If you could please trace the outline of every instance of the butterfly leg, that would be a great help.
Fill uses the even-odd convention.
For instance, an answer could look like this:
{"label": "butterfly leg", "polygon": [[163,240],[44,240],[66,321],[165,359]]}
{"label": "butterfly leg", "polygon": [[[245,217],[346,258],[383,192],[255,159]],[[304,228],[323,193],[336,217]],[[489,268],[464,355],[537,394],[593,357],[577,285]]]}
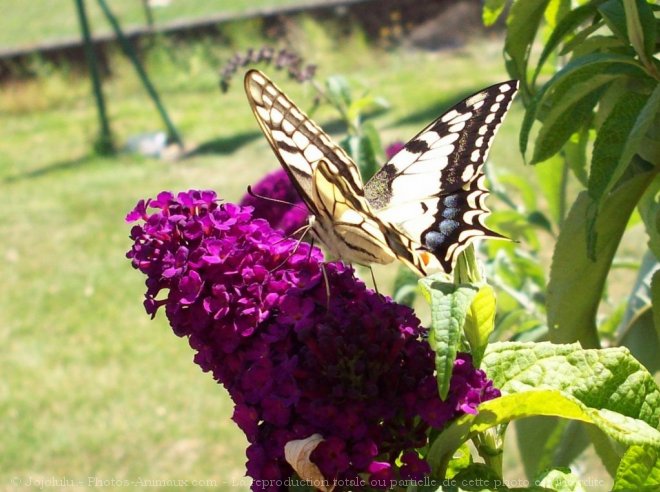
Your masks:
{"label": "butterfly leg", "polygon": [[371,265],[367,265],[370,271],[373,284],[375,292],[378,294],[379,294],[379,292],[376,281],[372,266],[371,268]]}
{"label": "butterfly leg", "polygon": [[327,273],[325,266],[325,263],[320,263],[321,269],[323,275],[326,291],[326,309],[329,313],[330,307],[330,294],[331,296],[329,281]]}

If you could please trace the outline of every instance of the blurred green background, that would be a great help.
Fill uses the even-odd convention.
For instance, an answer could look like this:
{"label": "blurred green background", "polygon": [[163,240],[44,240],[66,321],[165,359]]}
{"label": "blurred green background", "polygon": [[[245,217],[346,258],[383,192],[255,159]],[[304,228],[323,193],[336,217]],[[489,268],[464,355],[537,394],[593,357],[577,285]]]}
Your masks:
{"label": "blurred green background", "polygon": [[[7,205],[0,224],[2,293],[0,297],[0,423],[0,489],[25,490],[29,480],[72,480],[66,490],[87,489],[95,479],[112,490],[114,481],[206,480],[220,490],[247,490],[248,482],[243,479],[245,439],[230,420],[232,405],[224,390],[192,363],[192,349],[172,334],[162,313],[152,322],[142,308],[143,280],[124,256],[130,245],[125,215],[139,199],[155,196],[160,190],[213,189],[228,201],[238,201],[248,185],[279,166],[256,124],[242,89],[242,69],[225,95],[218,90],[219,71],[234,53],[263,46],[294,47],[307,63],[318,64],[318,80],[340,72],[355,85],[387,99],[392,107],[373,119],[385,143],[407,139],[462,96],[507,78],[501,53],[503,43],[497,33],[484,31],[450,47],[425,43],[423,49],[408,41],[424,35],[423,28],[458,34],[462,27],[446,15],[417,26],[398,25],[396,15],[375,39],[345,15],[323,18],[301,15],[284,19],[285,35],[274,38],[261,18],[224,23],[219,29],[221,36],[156,36],[145,41],[140,57],[188,148],[208,149],[176,162],[153,159],[122,151],[111,157],[96,156],[91,150],[98,131],[96,110],[84,66],[32,56],[26,64],[28,73],[5,78],[0,86],[0,189]],[[105,49],[109,71],[102,80],[114,137],[119,148],[135,135],[164,129],[128,60],[115,45]],[[4,49],[79,35],[74,2],[5,0],[0,7],[0,46]],[[153,10],[157,23],[218,12],[294,3],[290,1],[174,1]],[[516,146],[522,108],[515,103],[492,148],[490,166],[529,177]],[[270,68],[262,67],[304,109],[312,106],[313,91]],[[141,1],[115,0],[109,3],[125,27],[144,22]],[[340,137],[343,131],[331,109],[321,107],[313,117]],[[94,32],[108,32],[94,1],[87,2]],[[181,490],[174,482],[161,489]]]}

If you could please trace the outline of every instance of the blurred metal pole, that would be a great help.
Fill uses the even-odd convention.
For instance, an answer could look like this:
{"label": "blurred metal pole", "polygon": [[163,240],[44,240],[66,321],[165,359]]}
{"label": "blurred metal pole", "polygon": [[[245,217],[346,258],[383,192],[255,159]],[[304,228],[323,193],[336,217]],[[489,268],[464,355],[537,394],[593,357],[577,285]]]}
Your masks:
{"label": "blurred metal pole", "polygon": [[75,0],[83,39],[85,56],[92,83],[94,96],[96,101],[100,129],[94,145],[95,151],[101,154],[111,154],[115,151],[111,130],[107,116],[101,81],[85,9],[84,0]]}
{"label": "blurred metal pole", "polygon": [[155,88],[151,83],[133,48],[128,40],[123,33],[117,20],[109,8],[104,0],[96,0],[111,25],[124,52],[130,59],[141,81],[155,105],[167,128],[168,136],[168,140],[173,141],[181,147],[183,147],[183,143],[175,127],[169,117],[163,105]]}
{"label": "blurred metal pole", "polygon": [[154,25],[154,20],[152,10],[148,0],[142,0],[145,17],[150,31],[153,31]]}

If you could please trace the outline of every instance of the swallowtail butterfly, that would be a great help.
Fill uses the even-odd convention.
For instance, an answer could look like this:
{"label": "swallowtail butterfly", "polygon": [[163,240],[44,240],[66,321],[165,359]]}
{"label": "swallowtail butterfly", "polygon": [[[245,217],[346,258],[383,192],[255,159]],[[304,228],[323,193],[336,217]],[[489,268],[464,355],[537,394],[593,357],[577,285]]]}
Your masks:
{"label": "swallowtail butterfly", "polygon": [[245,75],[245,90],[256,119],[271,146],[311,213],[310,222],[312,233],[336,256],[346,261],[360,264],[385,263],[398,259],[423,276],[440,266],[449,274],[461,250],[478,237],[503,237],[484,226],[484,220],[489,213],[484,203],[488,192],[484,184],[483,167],[493,138],[517,91],[518,81],[512,80],[491,86],[461,101],[415,136],[364,185],[357,166],[342,148],[333,142],[327,134],[311,120],[261,71],[251,70]]}

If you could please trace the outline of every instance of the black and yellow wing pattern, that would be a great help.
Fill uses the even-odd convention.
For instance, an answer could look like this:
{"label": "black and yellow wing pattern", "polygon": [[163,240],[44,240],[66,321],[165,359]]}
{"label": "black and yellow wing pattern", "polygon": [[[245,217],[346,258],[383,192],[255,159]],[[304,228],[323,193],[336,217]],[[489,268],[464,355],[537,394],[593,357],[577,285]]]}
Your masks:
{"label": "black and yellow wing pattern", "polygon": [[365,185],[354,162],[338,145],[261,72],[252,69],[245,75],[245,89],[256,119],[275,153],[311,212],[310,222],[314,234],[337,257],[360,264],[387,263],[399,259],[420,275],[426,275],[438,265],[446,272],[451,271],[458,255],[473,239],[480,237],[502,237],[485,227],[484,220],[489,212],[484,203],[488,192],[484,185],[483,167],[494,136],[517,90],[517,81],[510,81],[492,86],[463,100],[420,132]]}

